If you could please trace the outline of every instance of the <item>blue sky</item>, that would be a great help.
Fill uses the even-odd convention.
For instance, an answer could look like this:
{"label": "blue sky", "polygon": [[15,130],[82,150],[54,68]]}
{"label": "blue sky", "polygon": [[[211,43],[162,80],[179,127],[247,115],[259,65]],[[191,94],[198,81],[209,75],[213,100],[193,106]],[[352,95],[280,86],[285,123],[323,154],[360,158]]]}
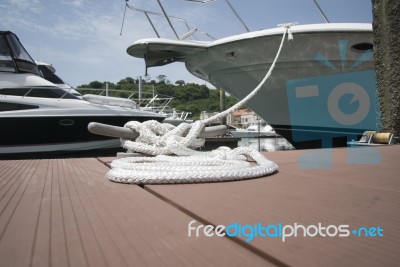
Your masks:
{"label": "blue sky", "polygon": [[[10,30],[16,34],[33,58],[52,64],[63,79],[74,87],[94,80],[116,82],[123,78],[144,75],[144,61],[130,56],[126,53],[127,47],[137,40],[143,38],[156,37],[144,14],[127,10],[122,36],[120,32],[125,4],[125,0],[0,0],[0,8],[2,15],[0,21],[0,30]],[[292,22],[303,24],[324,22],[312,0],[229,0],[252,31],[274,27],[278,24]],[[206,4],[198,4],[180,0],[161,0],[168,14],[186,19],[191,28],[197,27],[217,38],[243,33],[245,29],[235,17],[224,0],[219,0]],[[353,22],[372,23],[371,0],[319,0],[320,5],[331,22]],[[177,80],[200,83],[204,83],[187,72],[183,64],[175,63],[167,66],[148,69],[152,79],[163,73],[173,83]],[[156,0],[129,0],[130,5],[142,9],[161,12]],[[165,20],[157,17],[151,17],[162,37],[176,39]],[[183,23],[175,21],[174,24],[180,36],[187,31]],[[198,35],[199,39],[207,40],[203,35]]]}

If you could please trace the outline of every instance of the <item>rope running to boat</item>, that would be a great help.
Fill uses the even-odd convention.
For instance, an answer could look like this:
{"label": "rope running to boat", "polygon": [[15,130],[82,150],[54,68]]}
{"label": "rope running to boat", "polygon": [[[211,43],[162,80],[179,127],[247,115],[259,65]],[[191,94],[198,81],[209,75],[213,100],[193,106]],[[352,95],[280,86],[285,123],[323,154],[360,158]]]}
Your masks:
{"label": "rope running to boat", "polygon": [[[232,150],[226,147],[221,147],[210,152],[201,152],[193,149],[204,145],[204,138],[197,138],[206,124],[220,119],[235,111],[256,95],[272,73],[283,46],[286,34],[292,39],[290,28],[291,24],[283,25],[284,33],[278,51],[270,68],[262,80],[252,92],[232,107],[207,119],[197,121],[192,124],[182,123],[176,127],[169,124],[150,121],[142,123],[135,121],[129,122],[124,126],[139,133],[139,137],[135,141],[127,140],[122,140],[122,145],[129,152],[135,152],[142,156],[129,157],[117,159],[111,163],[111,169],[106,176],[113,181],[123,183],[146,184],[214,182],[239,180],[255,178],[274,173],[278,168],[277,164],[267,159],[259,151],[246,147],[239,147]],[[256,165],[250,163],[249,161],[254,161]]]}

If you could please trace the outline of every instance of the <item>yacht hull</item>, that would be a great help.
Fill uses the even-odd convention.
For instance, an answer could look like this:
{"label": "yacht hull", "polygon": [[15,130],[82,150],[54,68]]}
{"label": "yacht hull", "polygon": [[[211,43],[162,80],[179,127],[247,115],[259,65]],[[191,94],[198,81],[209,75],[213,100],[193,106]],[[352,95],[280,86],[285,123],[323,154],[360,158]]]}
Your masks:
{"label": "yacht hull", "polygon": [[[250,108],[273,127],[278,134],[284,137],[297,148],[310,148],[340,146],[345,146],[349,139],[355,139],[366,130],[376,130],[376,92],[373,56],[373,39],[372,26],[368,24],[316,24],[291,27],[294,39],[284,43],[282,51],[270,78],[263,85],[261,91],[245,105]],[[144,58],[147,67],[164,65],[176,61],[184,62],[189,72],[240,99],[244,98],[260,83],[270,67],[278,50],[284,32],[283,27],[233,36],[208,43],[187,42],[162,39],[144,39],[136,42],[126,50],[132,56]]]}
{"label": "yacht hull", "polygon": [[[127,122],[133,120],[141,122],[156,119],[155,117],[127,117],[122,116],[118,117],[114,116],[49,116],[47,117],[14,117],[0,118],[0,124],[3,128],[0,132],[0,155],[11,154],[37,153],[40,152],[57,152],[80,151],[98,149],[116,148],[121,146],[119,139],[102,136],[90,133],[87,129],[88,124],[95,121],[96,122],[118,126],[122,126]],[[163,117],[157,120],[162,121]]]}
{"label": "yacht hull", "polygon": [[[271,125],[279,135],[283,136],[297,148],[310,148],[340,146],[345,146],[348,140],[356,138],[366,130],[375,129],[375,114],[376,92],[372,53],[369,49],[372,48],[372,32],[351,32],[324,32],[300,33],[294,34],[294,40],[285,42],[282,52],[271,76],[263,86],[258,95],[245,104]],[[239,99],[245,98],[260,82],[270,67],[280,43],[282,35],[273,35],[249,39],[238,40],[209,47],[206,51],[201,52],[187,58],[186,63],[187,69],[196,76],[207,80],[217,87],[222,88]],[[357,99],[358,103],[352,103],[351,95]],[[368,111],[358,111],[360,108]]]}

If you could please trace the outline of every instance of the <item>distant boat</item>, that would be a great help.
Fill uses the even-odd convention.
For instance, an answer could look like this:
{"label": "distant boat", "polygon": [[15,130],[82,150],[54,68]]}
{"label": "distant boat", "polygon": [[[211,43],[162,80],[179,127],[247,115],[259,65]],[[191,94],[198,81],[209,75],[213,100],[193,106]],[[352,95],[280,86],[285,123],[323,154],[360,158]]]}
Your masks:
{"label": "distant boat", "polygon": [[230,133],[233,137],[238,138],[248,138],[269,137],[276,137],[278,136],[273,128],[269,125],[264,122],[253,122],[255,123],[251,123],[248,127],[244,129],[238,128],[235,130],[230,131]]}
{"label": "distant boat", "polygon": [[174,108],[171,113],[166,110],[163,112],[168,115],[167,116],[164,120],[163,123],[168,123],[176,126],[182,123],[193,123],[193,121],[190,117],[189,115],[191,114],[190,112],[178,111]]}
{"label": "distant boat", "polygon": [[89,122],[96,122],[118,126],[122,126],[127,122],[133,120],[140,121],[153,120],[162,121],[166,116],[158,113],[145,111],[133,108],[95,104],[83,100],[43,78],[37,65],[32,59],[20,42],[16,35],[8,31],[0,31],[0,155],[11,154],[19,154],[43,152],[66,152],[120,147],[120,140],[90,133],[87,129]]}

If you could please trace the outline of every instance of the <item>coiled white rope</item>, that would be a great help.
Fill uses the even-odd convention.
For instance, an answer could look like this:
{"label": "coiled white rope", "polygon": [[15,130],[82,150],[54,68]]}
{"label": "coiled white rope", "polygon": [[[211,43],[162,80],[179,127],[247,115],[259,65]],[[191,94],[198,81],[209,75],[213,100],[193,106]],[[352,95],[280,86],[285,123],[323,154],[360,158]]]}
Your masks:
{"label": "coiled white rope", "polygon": [[[226,181],[249,179],[264,176],[275,172],[278,168],[277,164],[265,158],[262,154],[255,150],[247,147],[239,147],[232,150],[225,147],[209,152],[201,152],[191,149],[201,147],[204,143],[204,139],[197,137],[206,124],[222,118],[238,109],[256,94],[270,76],[274,68],[283,46],[286,34],[290,29],[290,24],[284,26],[284,33],[278,51],[268,72],[255,89],[248,95],[232,107],[207,119],[197,121],[192,124],[183,123],[176,127],[155,121],[148,121],[141,123],[134,121],[129,122],[124,126],[139,133],[139,137],[135,141],[127,140],[122,140],[122,146],[129,151],[156,157],[143,156],[124,158],[114,160],[111,165],[111,169],[106,176],[113,181],[123,183],[146,184],[179,183],[192,183]],[[257,165],[252,165],[247,161],[254,161]]]}
{"label": "coiled white rope", "polygon": [[[228,181],[248,179],[259,177],[275,172],[278,167],[275,163],[267,159],[257,151],[246,147],[239,147],[232,150],[228,148],[218,149],[208,153],[209,157],[196,155],[179,157],[160,155],[153,157],[132,157],[115,160],[111,163],[112,168],[107,175],[110,180],[122,183],[149,184],[174,183],[192,183],[209,182]],[[253,166],[247,161],[235,159],[231,156],[239,156],[244,155],[254,160],[258,165]],[[218,155],[222,150],[223,152]]]}

